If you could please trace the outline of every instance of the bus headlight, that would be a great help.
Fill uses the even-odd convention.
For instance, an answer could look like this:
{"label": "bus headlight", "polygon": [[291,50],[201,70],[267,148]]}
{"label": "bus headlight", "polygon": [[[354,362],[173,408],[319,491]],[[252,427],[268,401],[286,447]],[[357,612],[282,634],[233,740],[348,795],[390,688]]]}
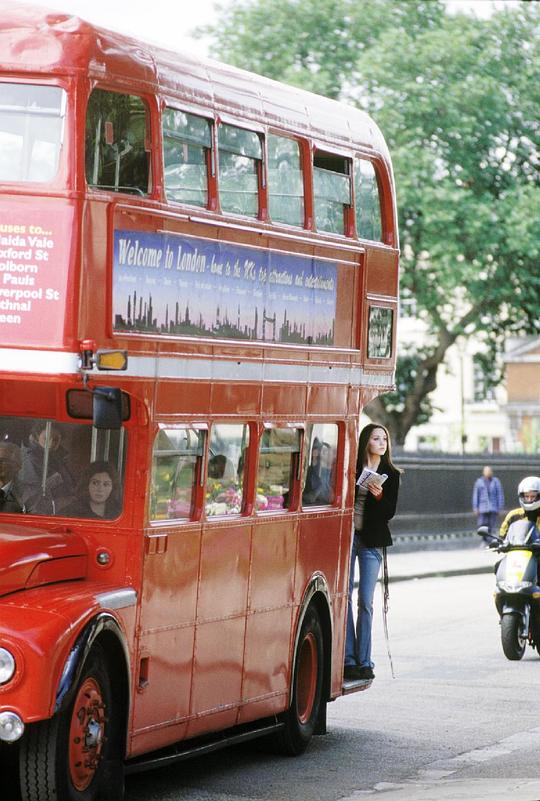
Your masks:
{"label": "bus headlight", "polygon": [[0,713],[0,741],[11,743],[20,739],[24,732],[25,727],[23,722],[17,714],[13,712],[7,711]]}
{"label": "bus headlight", "polygon": [[15,672],[16,668],[15,658],[13,656],[11,652],[4,648],[0,647],[0,685],[5,684],[11,680]]}

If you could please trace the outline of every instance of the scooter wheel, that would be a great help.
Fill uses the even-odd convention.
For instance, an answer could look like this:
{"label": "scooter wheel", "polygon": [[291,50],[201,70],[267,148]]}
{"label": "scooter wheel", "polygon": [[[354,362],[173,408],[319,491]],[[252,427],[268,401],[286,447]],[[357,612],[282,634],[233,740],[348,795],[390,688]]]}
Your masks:
{"label": "scooter wheel", "polygon": [[526,638],[522,637],[520,632],[522,619],[520,615],[515,613],[502,615],[501,624],[501,639],[503,651],[508,660],[517,661],[522,659],[526,648]]}

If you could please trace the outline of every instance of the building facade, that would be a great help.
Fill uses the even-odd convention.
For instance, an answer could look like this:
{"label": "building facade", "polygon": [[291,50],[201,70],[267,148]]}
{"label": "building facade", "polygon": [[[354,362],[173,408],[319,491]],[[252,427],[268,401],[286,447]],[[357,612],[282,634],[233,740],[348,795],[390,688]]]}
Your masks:
{"label": "building facade", "polygon": [[[464,338],[458,341],[447,352],[445,360],[439,367],[437,375],[437,387],[432,394],[433,414],[427,423],[413,427],[407,436],[404,450],[409,451],[435,451],[449,453],[501,453],[515,450],[514,441],[510,435],[507,413],[507,398],[504,383],[493,386],[493,367],[488,358],[486,345],[479,339]],[[409,346],[418,347],[426,339],[427,331],[422,321],[416,317],[401,316],[398,334],[399,346],[404,353]],[[538,360],[540,364],[540,338],[538,344]]]}
{"label": "building facade", "polygon": [[528,453],[537,453],[540,449],[540,337],[524,337],[518,339],[510,340],[504,357],[507,398],[505,409],[508,422],[508,431],[509,445],[512,450]]}

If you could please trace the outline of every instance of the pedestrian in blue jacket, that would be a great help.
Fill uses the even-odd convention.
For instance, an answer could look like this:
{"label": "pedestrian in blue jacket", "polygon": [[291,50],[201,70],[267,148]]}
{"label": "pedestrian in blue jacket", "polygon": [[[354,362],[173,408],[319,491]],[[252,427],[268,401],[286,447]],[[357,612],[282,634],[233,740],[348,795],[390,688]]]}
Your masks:
{"label": "pedestrian in blue jacket", "polygon": [[[502,486],[500,480],[494,475],[491,466],[485,466],[481,475],[475,482],[473,490],[472,503],[473,510],[477,518],[477,523],[478,527],[487,527],[487,533],[490,534],[496,529],[498,517],[504,506],[504,495]],[[490,542],[490,537],[486,536],[484,538],[486,544]]]}

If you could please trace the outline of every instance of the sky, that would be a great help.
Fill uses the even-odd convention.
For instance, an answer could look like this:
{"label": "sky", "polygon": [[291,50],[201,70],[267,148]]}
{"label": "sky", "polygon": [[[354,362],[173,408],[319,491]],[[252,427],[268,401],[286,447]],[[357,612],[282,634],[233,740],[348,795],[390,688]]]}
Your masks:
{"label": "sky", "polygon": [[[211,23],[213,16],[214,0],[193,0],[186,2],[171,0],[101,0],[20,0],[25,4],[39,5],[53,10],[75,14],[93,23],[155,43],[170,49],[190,52],[195,54],[208,55],[206,44],[189,36],[195,26]],[[221,0],[225,5],[228,0]]]}
{"label": "sky", "polygon": [[[215,0],[191,0],[191,2],[180,2],[171,0],[133,0],[60,0],[25,0],[25,2],[47,7],[51,9],[78,15],[96,24],[133,35],[138,38],[158,44],[167,48],[202,55],[208,55],[206,42],[194,39],[189,33],[197,26],[211,23],[213,19],[213,10],[216,4]],[[451,11],[463,10],[479,16],[488,16],[493,8],[512,4],[517,0],[446,0],[448,6]],[[220,0],[223,6],[235,0]]]}

